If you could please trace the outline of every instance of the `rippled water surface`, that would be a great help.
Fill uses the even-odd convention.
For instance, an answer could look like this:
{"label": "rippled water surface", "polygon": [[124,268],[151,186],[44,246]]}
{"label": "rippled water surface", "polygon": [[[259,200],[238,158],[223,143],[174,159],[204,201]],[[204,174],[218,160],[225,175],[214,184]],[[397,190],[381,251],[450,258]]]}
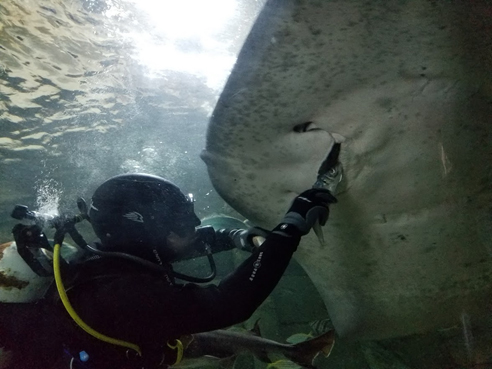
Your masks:
{"label": "rippled water surface", "polygon": [[0,225],[2,239],[8,239],[11,225],[9,215],[12,205],[18,202],[33,206],[37,200],[39,206],[74,208],[76,195],[89,197],[95,187],[111,175],[133,171],[150,172],[173,180],[186,191],[194,192],[199,202],[198,210],[207,213],[212,203],[215,211],[223,211],[224,203],[215,196],[198,154],[204,146],[206,123],[239,49],[260,6],[254,2],[250,4],[219,1],[209,2],[208,6],[195,1],[175,2],[174,7],[159,2],[135,1],[94,1],[90,0],[56,1],[15,0],[2,2],[0,6],[0,166],[1,170]]}

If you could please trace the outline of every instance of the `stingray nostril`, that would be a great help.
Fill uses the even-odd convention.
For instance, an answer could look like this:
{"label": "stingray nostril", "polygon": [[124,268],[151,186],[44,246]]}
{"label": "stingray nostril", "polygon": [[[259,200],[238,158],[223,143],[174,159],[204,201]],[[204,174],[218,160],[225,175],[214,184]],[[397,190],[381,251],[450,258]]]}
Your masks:
{"label": "stingray nostril", "polygon": [[293,130],[296,132],[301,133],[316,130],[320,130],[313,122],[310,121],[294,126]]}

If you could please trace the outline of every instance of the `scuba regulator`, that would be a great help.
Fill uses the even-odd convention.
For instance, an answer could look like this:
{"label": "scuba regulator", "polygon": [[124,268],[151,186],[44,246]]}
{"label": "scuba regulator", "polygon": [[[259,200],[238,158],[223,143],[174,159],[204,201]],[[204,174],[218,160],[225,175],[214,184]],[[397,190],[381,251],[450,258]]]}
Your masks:
{"label": "scuba regulator", "polygon": [[[42,277],[49,277],[54,275],[52,261],[53,257],[54,245],[52,241],[50,242],[43,231],[43,228],[47,227],[57,229],[57,236],[63,238],[65,233],[69,232],[74,240],[81,248],[81,250],[69,245],[70,253],[65,253],[63,260],[64,263],[69,264],[81,258],[84,249],[82,237],[73,226],[87,217],[82,214],[73,217],[67,216],[52,216],[29,210],[27,206],[21,205],[16,205],[12,211],[11,216],[16,219],[21,220],[21,223],[15,225],[12,230],[18,253],[30,268],[38,275]],[[83,201],[83,199],[79,199],[78,202]]]}

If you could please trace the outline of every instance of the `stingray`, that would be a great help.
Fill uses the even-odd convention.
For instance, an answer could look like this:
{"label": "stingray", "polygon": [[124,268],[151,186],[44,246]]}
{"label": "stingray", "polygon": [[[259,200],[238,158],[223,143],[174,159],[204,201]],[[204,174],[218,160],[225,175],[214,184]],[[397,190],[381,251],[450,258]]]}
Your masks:
{"label": "stingray", "polygon": [[468,2],[413,0],[393,2],[383,1],[278,1],[267,2],[250,33],[216,106],[208,127],[206,147],[202,154],[214,187],[229,204],[252,222],[263,227],[273,227],[279,222],[294,197],[314,184],[320,167],[336,142],[341,143],[340,160],[344,169],[344,177],[337,190],[338,204],[331,207],[330,221],[323,229],[327,246],[322,247],[312,233],[304,238],[295,256],[318,288],[338,334],[343,337],[359,339],[390,338],[452,327],[467,319],[480,325],[490,314],[492,267],[492,6],[486,2]]}

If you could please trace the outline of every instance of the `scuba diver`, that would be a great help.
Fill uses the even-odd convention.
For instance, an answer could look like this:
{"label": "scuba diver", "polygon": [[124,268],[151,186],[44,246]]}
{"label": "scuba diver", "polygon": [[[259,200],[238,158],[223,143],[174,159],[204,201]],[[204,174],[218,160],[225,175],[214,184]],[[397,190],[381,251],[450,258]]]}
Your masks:
{"label": "scuba diver", "polygon": [[[56,230],[53,246],[49,244],[37,221],[40,216],[18,205],[11,216],[20,219],[31,219],[31,224],[17,224],[13,231],[19,253],[26,255],[26,250],[44,249],[43,255],[52,254],[52,261],[48,266],[32,253],[24,258],[38,275],[54,275],[54,281],[42,298],[31,304],[9,304],[13,310],[23,305],[23,313],[12,313],[16,318],[0,327],[3,336],[7,332],[16,338],[0,343],[4,350],[12,350],[11,368],[65,369],[142,369],[165,368],[180,362],[183,350],[180,336],[228,327],[247,320],[277,285],[301,239],[317,222],[324,226],[329,216],[329,204],[337,202],[328,190],[313,188],[296,197],[279,225],[269,232],[259,228],[215,230],[211,227],[198,227],[201,223],[194,210],[192,197],[184,195],[178,187],[163,178],[146,174],[125,174],[110,178],[96,189],[89,207],[80,198],[78,203],[81,214],[77,216],[61,216],[48,222]],[[201,286],[197,283],[209,282],[216,276],[212,253],[238,248],[252,253],[242,264],[218,283]],[[173,270],[172,263],[199,256],[208,256],[213,273],[205,278],[184,275]],[[79,247],[78,256],[67,261],[59,253],[67,232]],[[98,239],[89,245],[75,228],[75,224],[84,219],[89,221]],[[35,319],[27,319],[26,305],[35,310]]]}

